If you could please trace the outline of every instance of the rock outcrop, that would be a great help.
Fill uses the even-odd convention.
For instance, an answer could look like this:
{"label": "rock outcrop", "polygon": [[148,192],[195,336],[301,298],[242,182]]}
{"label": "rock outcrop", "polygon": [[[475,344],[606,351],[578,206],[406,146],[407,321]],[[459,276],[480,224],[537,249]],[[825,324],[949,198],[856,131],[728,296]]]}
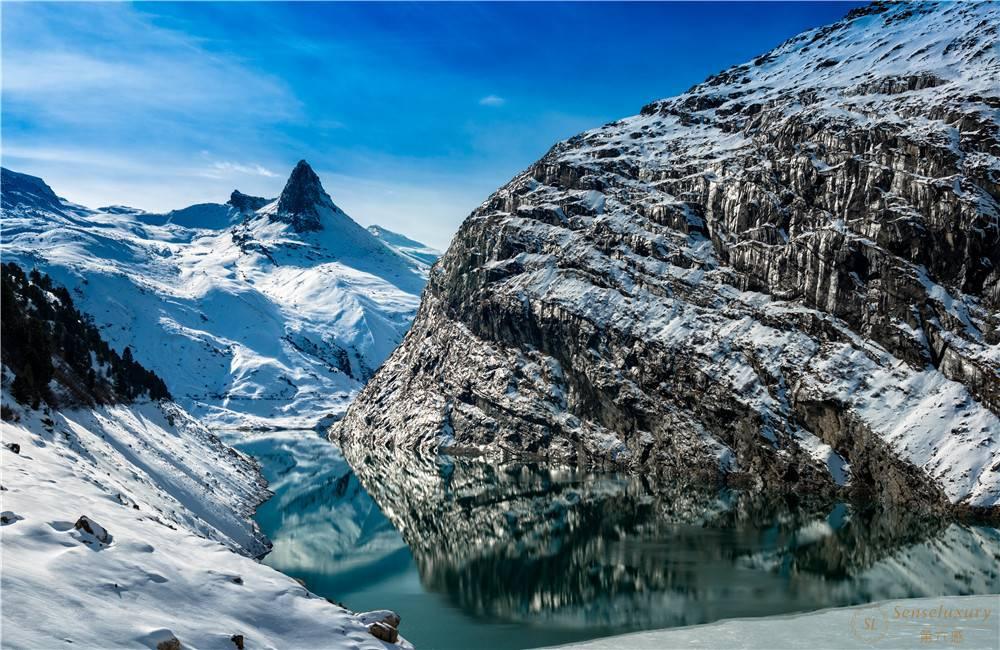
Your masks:
{"label": "rock outcrop", "polygon": [[4,168],[0,168],[0,186],[2,190],[0,194],[0,207],[6,210],[21,206],[36,210],[49,210],[61,212],[63,207],[62,202],[48,185],[40,178],[17,172]]}
{"label": "rock outcrop", "polygon": [[241,213],[254,212],[275,200],[244,194],[238,190],[234,190],[231,195],[228,204]]}
{"label": "rock outcrop", "polygon": [[270,215],[273,220],[291,224],[297,232],[320,231],[323,227],[321,210],[325,208],[331,211],[338,211],[328,194],[324,191],[319,178],[305,160],[300,160],[292,172],[279,198],[274,212]]}
{"label": "rock outcrop", "polygon": [[677,97],[650,103],[639,114],[568,139],[491,196],[466,221],[433,271],[413,329],[333,430],[332,436],[373,447],[470,448],[493,455],[526,455],[621,468],[676,481],[713,482],[771,491],[852,495],[858,499],[928,508],[1000,512],[1000,131],[1000,38],[1000,7],[989,3],[872,5],[826,27],[803,33],[751,62],[728,69]]}

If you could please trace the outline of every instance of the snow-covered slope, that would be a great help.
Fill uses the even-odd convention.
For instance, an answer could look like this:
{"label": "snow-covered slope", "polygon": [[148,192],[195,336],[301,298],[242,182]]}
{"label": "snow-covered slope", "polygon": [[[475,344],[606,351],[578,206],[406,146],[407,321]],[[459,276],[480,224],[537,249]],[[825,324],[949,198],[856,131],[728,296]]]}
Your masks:
{"label": "snow-covered slope", "polygon": [[176,399],[193,414],[214,427],[312,427],[321,416],[339,412],[399,342],[411,323],[429,267],[425,262],[388,247],[336,207],[304,160],[297,166],[280,198],[271,201],[234,192],[227,204],[201,204],[159,216],[114,206],[98,212],[59,199],[41,180],[4,169],[2,255],[28,268],[36,266],[70,289],[81,310],[92,315],[105,338],[119,350],[130,344],[138,361],[161,376]]}
{"label": "snow-covered slope", "polygon": [[[307,593],[289,577],[265,570],[256,562],[270,547],[253,518],[257,506],[270,496],[256,462],[226,445],[173,401],[160,378],[134,361],[130,347],[119,357],[75,306],[70,294],[47,275],[5,263],[2,269],[2,401],[0,433],[3,473],[0,521],[2,541],[3,648],[45,648],[70,642],[87,647],[175,647],[170,640],[180,638],[183,647],[379,647],[361,618]],[[330,640],[331,627],[345,636]]]}
{"label": "snow-covered slope", "polygon": [[[805,647],[820,650],[867,650],[871,648],[916,648],[930,645],[978,648],[995,648],[1000,631],[1000,595],[980,595],[958,597],[893,600],[857,607],[834,608],[808,614],[732,620],[712,624],[622,635],[557,646],[560,650],[659,650],[681,648],[688,650],[748,649],[793,650]],[[873,622],[866,629],[866,619]],[[947,618],[941,616],[947,610]]]}
{"label": "snow-covered slope", "polygon": [[412,331],[352,405],[334,434],[372,447],[474,447],[496,454],[527,453],[578,462],[606,463],[675,480],[713,481],[802,494],[853,493],[864,500],[946,509],[984,508],[1000,516],[1000,84],[1000,5],[973,3],[876,4],[849,13],[843,20],[796,36],[769,53],[711,77],[679,96],[651,103],[641,113],[567,139],[489,198],[466,221],[434,269]]}
{"label": "snow-covered slope", "polygon": [[2,399],[19,420],[2,422],[3,486],[2,541],[3,647],[12,650],[69,646],[85,648],[148,647],[176,638],[184,648],[234,648],[233,637],[242,634],[246,648],[384,648],[358,616],[307,592],[296,581],[253,560],[267,548],[252,518],[254,509],[269,493],[254,461],[226,446],[174,403],[142,403],[46,412],[19,408],[5,392]]}
{"label": "snow-covered slope", "polygon": [[393,249],[420,262],[431,265],[441,256],[440,252],[423,244],[398,233],[389,230],[378,225],[368,226],[368,231]]}

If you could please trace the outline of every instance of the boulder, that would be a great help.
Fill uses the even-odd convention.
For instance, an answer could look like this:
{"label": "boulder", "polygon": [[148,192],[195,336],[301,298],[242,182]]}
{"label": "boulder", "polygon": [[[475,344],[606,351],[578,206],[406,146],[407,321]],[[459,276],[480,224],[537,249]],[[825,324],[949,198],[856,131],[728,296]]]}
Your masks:
{"label": "boulder", "polygon": [[398,629],[382,622],[377,622],[372,624],[368,628],[370,633],[375,637],[383,641],[390,643],[396,643],[399,638]]}
{"label": "boulder", "polygon": [[183,647],[180,641],[176,637],[172,637],[157,643],[156,650],[182,650]]}
{"label": "boulder", "polygon": [[379,622],[384,623],[395,628],[399,627],[401,620],[400,616],[396,612],[389,610],[375,610],[358,614],[358,617],[367,625]]}
{"label": "boulder", "polygon": [[102,526],[85,515],[83,515],[74,523],[74,528],[90,536],[98,542],[105,545],[110,544],[113,539],[112,535]]}

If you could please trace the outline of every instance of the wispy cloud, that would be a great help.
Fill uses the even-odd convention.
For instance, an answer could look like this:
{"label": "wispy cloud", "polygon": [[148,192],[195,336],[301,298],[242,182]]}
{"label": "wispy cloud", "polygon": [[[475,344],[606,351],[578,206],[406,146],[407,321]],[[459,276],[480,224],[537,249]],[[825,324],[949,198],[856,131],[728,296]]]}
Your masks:
{"label": "wispy cloud", "polygon": [[504,105],[506,102],[505,98],[495,95],[491,94],[481,98],[478,103],[483,106],[498,107]]}
{"label": "wispy cloud", "polygon": [[[619,114],[580,103],[573,94],[537,81],[552,75],[512,77],[496,66],[495,50],[476,40],[450,37],[483,31],[473,28],[493,14],[510,15],[507,5],[465,7],[462,21],[433,3],[412,5],[231,3],[10,3],[2,8],[3,164],[44,178],[60,195],[89,206],[123,203],[159,212],[205,201],[224,201],[234,188],[259,196],[276,196],[295,161],[305,157],[319,170],[338,204],[363,223],[376,222],[443,248],[459,221],[494,189],[560,139]],[[544,112],[566,103],[582,114],[550,117]],[[521,20],[512,20],[508,37],[522,42]]]}
{"label": "wispy cloud", "polygon": [[75,5],[71,10],[47,3],[4,6],[3,37],[3,87],[5,116],[11,115],[41,131],[88,128],[113,130],[117,138],[168,141],[174,144],[214,140],[244,124],[274,124],[294,117],[300,109],[298,101],[282,80],[256,71],[231,54],[210,51],[207,44],[189,35],[157,25],[151,17],[131,7],[114,4]]}
{"label": "wispy cloud", "polygon": [[229,161],[216,161],[212,163],[212,169],[218,172],[228,173],[233,172],[240,174],[260,176],[271,178],[277,177],[277,174],[258,164],[245,164]]}

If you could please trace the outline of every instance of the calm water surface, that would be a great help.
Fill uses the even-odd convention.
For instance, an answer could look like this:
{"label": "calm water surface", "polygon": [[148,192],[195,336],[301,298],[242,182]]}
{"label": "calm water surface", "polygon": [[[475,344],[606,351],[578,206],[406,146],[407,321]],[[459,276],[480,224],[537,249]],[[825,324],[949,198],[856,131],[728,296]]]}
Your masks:
{"label": "calm water surface", "polygon": [[305,582],[308,589],[357,611],[390,607],[402,616],[401,633],[418,648],[438,650],[478,648],[503,649],[532,648],[639,630],[703,623],[725,618],[774,615],[902,597],[1000,593],[1000,531],[992,528],[862,516],[841,504],[813,512],[732,493],[690,493],[650,485],[639,478],[520,464],[495,466],[476,458],[426,459],[373,457],[364,450],[343,452],[313,432],[268,432],[237,444],[260,460],[275,496],[260,508],[256,519],[275,547],[264,563]]}

